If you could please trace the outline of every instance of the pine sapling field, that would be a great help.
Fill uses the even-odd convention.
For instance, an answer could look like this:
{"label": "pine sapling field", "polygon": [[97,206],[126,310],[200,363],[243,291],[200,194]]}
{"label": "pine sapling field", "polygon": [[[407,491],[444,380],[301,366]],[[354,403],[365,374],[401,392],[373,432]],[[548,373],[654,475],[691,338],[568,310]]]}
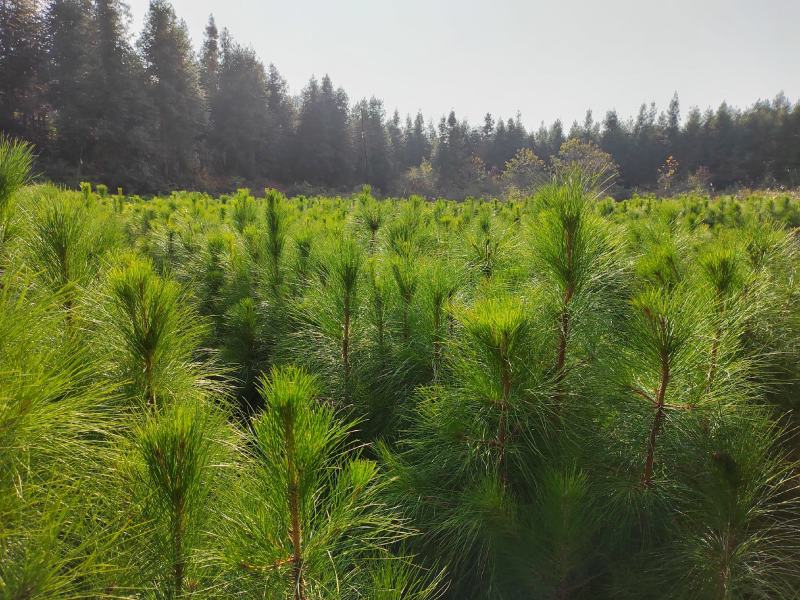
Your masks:
{"label": "pine sapling field", "polygon": [[348,197],[286,197],[272,189],[213,197],[189,191],[145,199],[85,183],[78,191],[30,183],[31,147],[5,138],[0,144],[0,598],[502,599],[651,598],[743,599],[794,598],[800,594],[800,496],[797,435],[800,364],[800,200],[790,194],[605,198],[592,179],[567,169],[528,198],[427,201],[420,197],[376,199],[368,187]]}

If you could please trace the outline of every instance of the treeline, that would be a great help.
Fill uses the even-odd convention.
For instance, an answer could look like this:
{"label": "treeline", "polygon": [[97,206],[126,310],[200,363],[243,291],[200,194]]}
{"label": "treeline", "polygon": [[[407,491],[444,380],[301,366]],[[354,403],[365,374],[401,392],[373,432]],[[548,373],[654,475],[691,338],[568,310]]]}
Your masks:
{"label": "treeline", "polygon": [[723,189],[735,186],[795,186],[800,184],[800,104],[781,95],[739,111],[723,102],[716,111],[693,109],[682,118],[677,94],[664,112],[644,104],[635,118],[624,120],[612,109],[599,121],[588,110],[584,121],[565,128],[561,121],[528,132],[518,116],[506,119],[489,115],[476,127],[450,113],[435,125],[420,113],[403,118],[397,111],[389,115],[382,101],[374,97],[354,102],[326,76],[311,78],[299,96],[293,96],[275,65],[265,66],[251,49],[237,42],[210,18],[199,54],[195,54],[185,25],[165,0],[152,0],[144,27],[136,42],[131,41],[128,6],[120,0],[2,0],[0,13],[0,131],[33,141],[39,153],[38,170],[51,179],[73,185],[91,179],[140,193],[189,187],[213,190],[267,182],[290,191],[349,190],[366,182],[384,193],[463,196],[523,190],[560,162],[580,162],[618,176],[619,194],[635,189],[675,191],[683,186]]}

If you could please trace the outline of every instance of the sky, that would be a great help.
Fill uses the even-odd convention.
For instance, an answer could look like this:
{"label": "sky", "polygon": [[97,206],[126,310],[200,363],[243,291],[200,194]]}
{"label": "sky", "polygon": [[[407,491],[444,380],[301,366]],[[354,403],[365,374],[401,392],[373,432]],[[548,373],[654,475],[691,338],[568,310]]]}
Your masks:
{"label": "sky", "polygon": [[[782,90],[792,102],[800,98],[800,0],[544,0],[395,0],[171,0],[177,14],[186,22],[194,45],[199,48],[209,14],[213,14],[220,29],[227,26],[236,42],[253,48],[265,64],[274,63],[288,82],[292,95],[300,92],[312,75],[327,75],[347,92],[351,102],[373,95],[383,100],[388,114],[398,109],[403,116],[421,109],[426,118],[436,121],[451,110],[476,125],[487,111],[506,119],[519,113],[529,130],[560,118],[567,127],[591,108],[597,120],[614,107],[623,118],[634,117],[643,101],[664,108],[677,91],[684,116],[690,107],[717,107],[723,100],[742,109],[759,99],[772,98]],[[149,0],[129,0],[136,35],[141,31]]]}

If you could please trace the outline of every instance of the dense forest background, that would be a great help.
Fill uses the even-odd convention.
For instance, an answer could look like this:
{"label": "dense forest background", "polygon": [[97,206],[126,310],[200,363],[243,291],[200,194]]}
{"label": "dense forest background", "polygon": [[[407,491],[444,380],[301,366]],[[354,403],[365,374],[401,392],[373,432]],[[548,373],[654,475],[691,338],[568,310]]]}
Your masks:
{"label": "dense forest background", "polygon": [[166,0],[151,1],[143,32],[132,42],[129,8],[121,0],[0,0],[0,131],[35,143],[38,154],[37,171],[55,181],[73,185],[89,179],[140,194],[185,188],[215,191],[246,185],[272,185],[291,193],[352,189],[366,183],[381,193],[439,195],[457,198],[522,191],[560,161],[586,163],[614,176],[620,197],[635,189],[674,193],[682,188],[727,189],[739,186],[800,186],[800,104],[780,95],[740,110],[723,103],[714,111],[694,108],[682,116],[677,93],[662,113],[654,104],[643,105],[635,118],[624,119],[612,109],[597,121],[589,110],[584,121],[567,127],[559,121],[528,132],[518,116],[505,119],[488,114],[479,126],[459,119],[454,111],[435,124],[423,115],[388,114],[380,98],[353,101],[327,77],[312,77],[298,96],[293,96],[275,64],[266,65],[210,18],[199,54],[195,54],[186,27]]}

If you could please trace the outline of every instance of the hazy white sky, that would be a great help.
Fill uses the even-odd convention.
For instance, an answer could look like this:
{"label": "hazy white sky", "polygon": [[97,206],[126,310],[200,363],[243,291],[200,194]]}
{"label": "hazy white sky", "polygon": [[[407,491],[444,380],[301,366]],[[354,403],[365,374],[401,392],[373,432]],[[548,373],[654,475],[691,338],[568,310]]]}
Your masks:
{"label": "hazy white sky", "polygon": [[[274,62],[297,94],[312,75],[330,74],[335,85],[344,87],[352,101],[373,95],[383,99],[388,112],[414,113],[419,109],[435,121],[451,109],[476,124],[487,111],[506,118],[520,112],[529,129],[561,117],[567,128],[574,119],[582,120],[587,107],[593,109],[596,120],[613,107],[625,118],[634,115],[642,102],[655,101],[662,109],[677,90],[684,114],[690,106],[715,107],[723,100],[743,108],[760,98],[771,98],[782,89],[793,102],[800,97],[800,0],[494,0],[488,3],[475,0],[172,0],[178,16],[186,21],[195,46],[199,47],[208,17],[213,12],[219,27],[227,26],[238,43],[251,46],[266,64]],[[133,30],[138,35],[150,0],[129,0],[134,18]]]}

